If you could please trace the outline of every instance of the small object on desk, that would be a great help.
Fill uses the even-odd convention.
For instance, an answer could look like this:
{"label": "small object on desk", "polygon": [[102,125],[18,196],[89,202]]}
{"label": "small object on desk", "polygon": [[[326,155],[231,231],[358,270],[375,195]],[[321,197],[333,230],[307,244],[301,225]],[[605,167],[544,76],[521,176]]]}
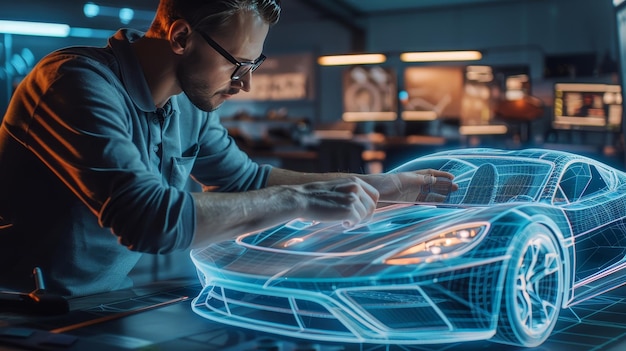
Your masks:
{"label": "small object on desk", "polygon": [[2,337],[23,338],[27,338],[33,335],[34,333],[34,329],[9,327],[7,328],[0,328],[0,338]]}
{"label": "small object on desk", "polygon": [[69,305],[66,299],[59,295],[45,294],[45,286],[40,268],[36,267],[33,271],[35,282],[35,290],[29,293],[5,291],[0,291],[0,312],[11,312],[32,314],[45,315],[55,315],[64,314],[69,312]]}
{"label": "small object on desk", "polygon": [[106,322],[149,310],[161,307],[175,303],[188,300],[188,296],[184,296],[159,303],[135,309],[113,314],[79,323],[74,324],[59,328],[50,330],[51,333],[63,333],[88,326]]}

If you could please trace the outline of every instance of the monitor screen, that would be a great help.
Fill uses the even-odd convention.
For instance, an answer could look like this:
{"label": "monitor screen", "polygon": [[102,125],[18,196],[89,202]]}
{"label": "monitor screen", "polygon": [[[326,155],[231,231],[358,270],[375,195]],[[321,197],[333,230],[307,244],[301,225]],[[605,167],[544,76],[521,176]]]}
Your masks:
{"label": "monitor screen", "polygon": [[620,131],[622,123],[622,93],[621,86],[616,84],[584,83],[556,83],[554,89],[554,111],[553,128],[559,129],[604,130],[615,131]]}

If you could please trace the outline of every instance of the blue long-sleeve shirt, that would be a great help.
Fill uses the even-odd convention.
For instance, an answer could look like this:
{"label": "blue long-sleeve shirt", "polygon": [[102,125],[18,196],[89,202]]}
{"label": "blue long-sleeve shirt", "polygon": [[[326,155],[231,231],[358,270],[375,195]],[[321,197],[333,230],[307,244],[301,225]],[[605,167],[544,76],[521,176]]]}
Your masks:
{"label": "blue long-sleeve shirt", "polygon": [[213,187],[217,191],[243,191],[264,187],[270,168],[255,163],[237,147],[214,113],[207,113],[195,108],[183,94],[171,98],[163,108],[156,108],[139,64],[129,44],[143,33],[121,29],[104,48],[78,47],[61,49],[43,58],[17,88],[0,127],[0,272],[0,288],[27,291],[35,288],[31,274],[34,267],[41,267],[46,279],[46,288],[64,295],[83,295],[128,287],[130,282],[127,276],[142,253],[167,253],[189,247],[195,228],[195,211],[192,197],[185,187],[191,176],[201,185]]}

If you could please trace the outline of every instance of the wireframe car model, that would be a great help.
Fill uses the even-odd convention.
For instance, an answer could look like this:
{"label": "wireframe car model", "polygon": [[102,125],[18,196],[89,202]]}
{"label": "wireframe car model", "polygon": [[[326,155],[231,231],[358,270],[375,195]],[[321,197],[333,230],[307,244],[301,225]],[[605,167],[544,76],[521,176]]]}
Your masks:
{"label": "wireframe car model", "polygon": [[319,223],[296,220],[267,230],[245,234],[236,239],[193,250],[191,256],[198,270],[204,290],[191,302],[193,310],[206,318],[231,325],[294,337],[338,342],[394,344],[427,344],[485,340],[528,347],[542,344],[551,334],[561,310],[624,284],[626,260],[626,173],[581,155],[545,149],[501,150],[479,148],[445,151],[417,158],[390,172],[432,168],[451,172],[460,188],[441,203],[398,203],[379,208],[370,222],[348,229],[334,223]]}

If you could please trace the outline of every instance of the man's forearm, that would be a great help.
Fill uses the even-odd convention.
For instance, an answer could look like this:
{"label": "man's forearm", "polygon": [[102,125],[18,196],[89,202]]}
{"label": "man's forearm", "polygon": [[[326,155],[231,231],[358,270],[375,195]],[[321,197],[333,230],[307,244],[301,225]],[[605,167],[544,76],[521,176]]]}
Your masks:
{"label": "man's forearm", "polygon": [[205,246],[210,243],[230,239],[237,235],[252,231],[259,230],[298,217],[303,207],[294,189],[287,187],[271,187],[263,189],[241,193],[216,193],[206,192],[193,194],[196,210],[196,229],[192,247]]}
{"label": "man's forearm", "polygon": [[193,193],[196,211],[196,230],[191,247],[205,246],[212,242],[232,239],[237,235],[270,227],[297,218],[320,221],[341,221],[344,225],[352,226],[369,218],[375,208],[378,197],[378,191],[363,180],[346,174],[315,174],[294,172],[282,170],[272,171],[266,189],[235,193],[215,193],[209,192]]}
{"label": "man's forearm", "polygon": [[270,173],[267,182],[267,186],[282,185],[287,185],[304,184],[312,182],[323,181],[340,178],[348,177],[348,173],[307,173],[288,170],[277,168],[273,168]]}
{"label": "man's forearm", "polygon": [[[204,246],[212,242],[232,239],[237,235],[266,228],[296,218],[325,221],[341,221],[346,225],[350,226],[370,218],[379,199],[387,201],[414,201],[423,197],[422,201],[442,201],[449,192],[457,189],[456,185],[452,183],[452,175],[445,172],[430,170],[392,174],[305,173],[304,173],[275,168],[270,172],[265,189],[236,193],[215,193],[211,192],[193,193],[196,211],[196,230],[191,247]],[[435,194],[430,193],[433,189],[437,190]]]}

